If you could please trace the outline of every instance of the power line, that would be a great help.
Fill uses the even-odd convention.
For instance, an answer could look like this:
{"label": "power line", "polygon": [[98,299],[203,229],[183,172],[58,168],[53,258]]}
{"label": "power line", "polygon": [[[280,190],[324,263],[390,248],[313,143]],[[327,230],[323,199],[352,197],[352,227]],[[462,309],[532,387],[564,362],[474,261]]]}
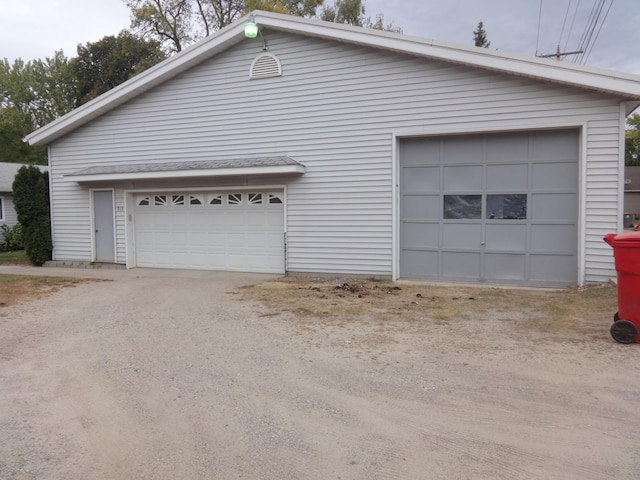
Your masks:
{"label": "power line", "polygon": [[603,26],[606,19],[607,18],[613,4],[614,0],[611,0],[611,2],[603,18],[599,28],[589,50],[584,58],[583,64],[586,64],[591,53],[596,43]]}
{"label": "power line", "polygon": [[566,50],[575,22],[577,14],[578,11],[580,6],[581,0],[578,0],[573,15],[572,20],[564,47],[564,50]]}
{"label": "power line", "polygon": [[584,57],[584,53],[588,48],[599,20],[605,0],[595,0],[580,41],[578,49],[584,51],[581,56],[574,59],[574,63],[581,63]]}
{"label": "power line", "polygon": [[567,51],[566,47],[570,39],[572,31],[580,4],[580,0],[578,0],[574,11],[570,29],[565,44],[564,53],[560,47],[571,8],[572,0],[569,0],[566,10],[560,35],[555,53],[541,55],[538,50],[540,37],[542,9],[542,0],[540,0],[540,4],[538,24],[538,31],[536,45],[536,56],[546,58],[553,58],[560,60],[569,55],[576,55],[572,61],[575,63],[585,64],[587,61],[598,39],[613,4],[614,0],[610,0],[606,10],[607,0],[594,0],[577,47],[574,51]]}
{"label": "power line", "polygon": [[560,43],[562,39],[563,33],[571,3],[571,0],[569,2],[565,16],[562,29],[558,43],[556,53],[550,54],[540,55],[538,51],[538,45],[541,26],[542,0],[540,0],[540,6],[538,26],[538,37],[536,47],[536,56],[543,58],[550,58],[555,57],[559,61],[564,57],[568,55],[574,55],[583,53],[582,50],[567,52],[568,51],[562,52],[560,49]]}
{"label": "power line", "polygon": [[558,45],[560,45],[563,36],[566,23],[568,16],[569,11],[572,1],[573,0],[569,0],[565,14],[561,31],[560,36],[558,41]]}

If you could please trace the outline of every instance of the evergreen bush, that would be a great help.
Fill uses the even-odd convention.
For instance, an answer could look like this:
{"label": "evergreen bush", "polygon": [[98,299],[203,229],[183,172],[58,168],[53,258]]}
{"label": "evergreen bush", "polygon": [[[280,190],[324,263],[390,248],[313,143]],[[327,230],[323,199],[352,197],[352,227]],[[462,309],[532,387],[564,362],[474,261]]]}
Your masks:
{"label": "evergreen bush", "polygon": [[22,226],[23,241],[25,252],[33,264],[39,266],[51,259],[52,245],[50,224],[49,187],[48,172],[41,172],[36,166],[24,166],[19,169],[13,183],[13,201],[19,222]]}

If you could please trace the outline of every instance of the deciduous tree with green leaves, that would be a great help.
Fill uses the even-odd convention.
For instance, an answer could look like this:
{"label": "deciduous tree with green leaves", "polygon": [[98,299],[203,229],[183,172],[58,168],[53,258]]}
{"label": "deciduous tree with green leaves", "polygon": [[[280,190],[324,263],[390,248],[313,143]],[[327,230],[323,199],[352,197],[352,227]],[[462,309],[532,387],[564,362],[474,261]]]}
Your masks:
{"label": "deciduous tree with green leaves", "polygon": [[132,77],[167,58],[157,41],[140,39],[124,29],[118,36],[107,36],[96,42],[77,46],[77,56],[72,60],[77,83],[77,96],[76,105],[79,106],[115,87]]}
{"label": "deciduous tree with green leaves", "polygon": [[362,0],[336,0],[332,6],[325,6],[322,11],[320,17],[322,20],[336,23],[340,23],[380,30],[402,33],[402,29],[393,25],[392,23],[386,24],[385,23],[383,14],[377,14],[375,20],[365,16],[365,6]]}
{"label": "deciduous tree with green leaves", "polygon": [[145,38],[157,40],[170,52],[179,52],[194,41],[201,39],[228,25],[245,13],[255,10],[261,10],[301,16],[314,16],[318,6],[322,5],[324,0],[123,0],[132,13],[132,22],[131,27]]}
{"label": "deciduous tree with green leaves", "polygon": [[62,51],[57,51],[53,57],[40,60],[25,61],[18,59],[11,63],[5,58],[0,63],[0,161],[23,163],[47,164],[46,151],[43,147],[31,147],[22,142],[23,137],[34,130],[69,112],[75,106],[76,90],[76,81],[72,64],[64,55]]}

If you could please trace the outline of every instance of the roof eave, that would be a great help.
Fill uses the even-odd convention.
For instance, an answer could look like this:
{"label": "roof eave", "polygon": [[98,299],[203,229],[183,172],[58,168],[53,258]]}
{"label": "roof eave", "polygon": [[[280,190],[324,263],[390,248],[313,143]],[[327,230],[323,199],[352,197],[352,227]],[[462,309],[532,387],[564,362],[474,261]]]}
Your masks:
{"label": "roof eave", "polygon": [[[398,52],[415,56],[460,64],[533,78],[538,80],[555,82],[617,96],[626,101],[640,101],[640,76],[593,68],[572,65],[556,61],[518,54],[511,54],[442,42],[411,36],[301,18],[295,16],[256,11],[251,14],[262,27]],[[122,84],[81,107],[27,135],[24,140],[32,145],[45,145],[99,116],[239,42],[244,39],[244,25],[247,15],[232,24]]]}
{"label": "roof eave", "polygon": [[305,170],[304,166],[300,164],[292,165],[264,166],[233,168],[201,169],[196,169],[172,171],[140,172],[110,173],[84,174],[75,174],[63,176],[65,180],[79,183],[113,181],[155,180],[170,179],[208,177],[246,176],[259,175],[274,175],[303,174]]}
{"label": "roof eave", "polygon": [[508,53],[467,46],[418,37],[333,23],[288,16],[275,15],[267,12],[256,12],[256,22],[272,28],[301,34],[300,24],[304,24],[304,34],[345,42],[380,48],[417,56],[525,76],[546,81],[554,81],[583,88],[588,88],[605,93],[628,97],[640,100],[640,76],[597,68],[580,66],[522,54]]}

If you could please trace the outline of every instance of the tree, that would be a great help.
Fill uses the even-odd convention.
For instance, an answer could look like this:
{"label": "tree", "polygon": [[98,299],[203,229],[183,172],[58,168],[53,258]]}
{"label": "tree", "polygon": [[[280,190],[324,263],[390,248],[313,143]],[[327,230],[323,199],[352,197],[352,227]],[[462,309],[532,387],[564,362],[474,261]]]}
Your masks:
{"label": "tree", "polygon": [[364,20],[365,8],[361,0],[335,0],[334,6],[327,6],[322,9],[321,20],[337,23],[349,24],[356,26],[363,26]]}
{"label": "tree", "polygon": [[483,22],[479,21],[477,28],[474,32],[474,44],[476,47],[487,48],[491,45],[487,38],[487,33],[484,28]]}
{"label": "tree", "polygon": [[151,38],[157,40],[170,52],[179,52],[191,43],[209,35],[233,22],[243,14],[256,10],[262,10],[301,16],[314,16],[317,8],[325,0],[123,0],[132,13],[132,28],[146,38]]}
{"label": "tree", "polygon": [[77,83],[76,107],[82,105],[165,59],[166,57],[158,42],[153,40],[148,41],[140,39],[127,31],[122,31],[117,37],[107,36],[96,42],[77,46],[77,57],[72,60]]}
{"label": "tree", "polygon": [[312,17],[316,15],[317,8],[323,4],[324,0],[244,0],[244,8],[243,13],[246,14],[255,10],[259,10],[304,17]]}
{"label": "tree", "polygon": [[183,48],[191,40],[192,4],[191,0],[124,0],[124,3],[132,10],[132,20],[131,27],[146,37],[154,39],[164,45],[168,45],[169,49],[175,52],[180,52]]}
{"label": "tree", "polygon": [[222,28],[228,25],[241,16],[244,11],[245,7],[243,0],[196,0],[197,11],[203,27],[203,31],[198,35],[205,37]]}
{"label": "tree", "polygon": [[25,62],[21,59],[15,60],[11,65],[6,58],[0,64],[0,160],[9,162],[47,164],[46,148],[28,146],[21,141],[23,137],[34,130],[69,112],[75,106],[76,84],[71,62],[64,56],[63,51],[58,51],[50,58]]}
{"label": "tree", "polygon": [[42,172],[35,166],[26,166],[19,169],[12,186],[14,207],[16,211],[19,224],[21,225],[25,252],[33,264],[39,266],[51,259],[52,248],[49,209],[49,189],[48,172]]}
{"label": "tree", "polygon": [[635,113],[628,118],[627,117],[625,136],[625,166],[640,166],[640,114]]}
{"label": "tree", "polygon": [[322,11],[320,17],[322,20],[336,23],[348,24],[372,29],[389,31],[398,33],[402,33],[402,29],[390,23],[385,25],[383,14],[377,14],[375,21],[369,17],[365,17],[365,7],[362,0],[336,0],[332,6],[325,6]]}
{"label": "tree", "polygon": [[24,137],[34,130],[32,122],[28,114],[26,114],[13,107],[0,108],[0,162],[15,163],[23,163],[45,165],[47,164],[47,151],[45,147],[33,147],[22,141]]}

